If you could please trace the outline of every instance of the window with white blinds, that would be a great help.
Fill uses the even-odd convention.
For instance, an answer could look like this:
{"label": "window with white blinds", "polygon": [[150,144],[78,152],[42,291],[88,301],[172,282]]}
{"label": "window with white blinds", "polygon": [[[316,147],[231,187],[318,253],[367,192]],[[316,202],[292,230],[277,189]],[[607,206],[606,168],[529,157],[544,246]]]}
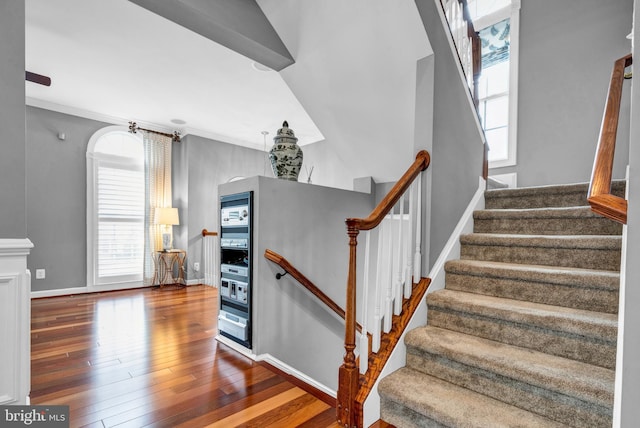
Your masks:
{"label": "window with white blinds", "polygon": [[144,194],[144,174],[142,168],[131,169],[120,166],[107,166],[99,165],[97,172],[97,205],[98,223],[97,256],[98,262],[97,270],[99,282],[117,277],[141,277],[143,269],[144,239],[144,217],[145,213]]}
{"label": "window with white blinds", "polygon": [[145,192],[144,163],[144,152],[142,140],[139,136],[127,132],[126,128],[115,126],[101,129],[92,136],[87,148],[87,284],[89,288],[98,286],[102,289],[127,288],[142,285],[144,264]]}

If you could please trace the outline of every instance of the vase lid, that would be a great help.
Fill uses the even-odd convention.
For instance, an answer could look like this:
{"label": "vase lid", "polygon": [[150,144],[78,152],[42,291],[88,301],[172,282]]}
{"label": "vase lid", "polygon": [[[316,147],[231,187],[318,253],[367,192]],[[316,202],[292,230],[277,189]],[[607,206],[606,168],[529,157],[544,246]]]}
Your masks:
{"label": "vase lid", "polygon": [[278,129],[277,134],[274,138],[274,142],[275,142],[279,141],[277,140],[286,139],[284,138],[293,140],[294,144],[298,140],[295,136],[294,131],[290,128],[289,127],[288,122],[285,120],[282,125],[282,128]]}

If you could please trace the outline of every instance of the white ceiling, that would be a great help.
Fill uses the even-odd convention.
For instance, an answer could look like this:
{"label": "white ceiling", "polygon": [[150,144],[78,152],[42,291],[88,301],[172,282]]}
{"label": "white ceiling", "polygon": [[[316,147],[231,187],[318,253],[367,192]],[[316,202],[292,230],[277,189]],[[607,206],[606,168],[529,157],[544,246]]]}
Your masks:
{"label": "white ceiling", "polygon": [[[230,143],[263,149],[263,131],[269,131],[268,144],[284,120],[288,120],[302,145],[323,140],[323,136],[277,72],[257,70],[251,60],[126,0],[26,0],[26,70],[51,77],[52,85],[48,87],[26,82],[27,104],[97,118],[105,117],[124,124],[131,120],[166,131],[179,130],[183,133],[192,133]],[[174,124],[171,120],[183,120],[186,124]]]}
{"label": "white ceiling", "polygon": [[[52,86],[46,87],[26,82],[27,104],[123,124],[130,120],[165,131],[175,130],[257,149],[264,148],[262,131],[268,131],[267,149],[276,131],[286,118],[302,145],[323,141],[323,152],[331,152],[336,160],[332,174],[339,168],[352,177],[372,176],[378,181],[396,180],[414,158],[416,61],[432,52],[414,0],[256,0],[297,63],[279,72],[255,70],[253,61],[126,0],[26,0],[26,70],[52,77]],[[174,125],[174,119],[187,121],[185,125]]]}

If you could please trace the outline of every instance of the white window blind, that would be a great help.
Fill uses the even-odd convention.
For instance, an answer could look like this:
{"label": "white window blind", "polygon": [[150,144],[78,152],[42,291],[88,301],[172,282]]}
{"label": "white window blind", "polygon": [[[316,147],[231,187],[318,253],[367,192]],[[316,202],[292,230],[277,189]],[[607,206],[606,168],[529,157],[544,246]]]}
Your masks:
{"label": "white window blind", "polygon": [[142,279],[144,250],[144,227],[145,205],[144,197],[145,193],[144,174],[143,169],[124,165],[108,165],[100,164],[97,170],[97,214],[98,220],[97,241],[97,271],[99,282],[116,282],[118,277],[123,280],[128,279]]}

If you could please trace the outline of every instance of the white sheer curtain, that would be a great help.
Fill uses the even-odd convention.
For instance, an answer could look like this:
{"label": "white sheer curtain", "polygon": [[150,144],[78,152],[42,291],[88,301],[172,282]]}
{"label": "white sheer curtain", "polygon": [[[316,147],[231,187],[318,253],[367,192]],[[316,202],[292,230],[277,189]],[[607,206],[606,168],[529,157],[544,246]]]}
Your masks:
{"label": "white sheer curtain", "polygon": [[171,207],[172,203],[171,170],[171,150],[172,138],[166,136],[148,132],[143,132],[143,136],[145,160],[145,241],[144,268],[144,285],[151,285],[155,273],[153,258],[154,253],[162,247],[162,226],[153,224],[155,207]]}

